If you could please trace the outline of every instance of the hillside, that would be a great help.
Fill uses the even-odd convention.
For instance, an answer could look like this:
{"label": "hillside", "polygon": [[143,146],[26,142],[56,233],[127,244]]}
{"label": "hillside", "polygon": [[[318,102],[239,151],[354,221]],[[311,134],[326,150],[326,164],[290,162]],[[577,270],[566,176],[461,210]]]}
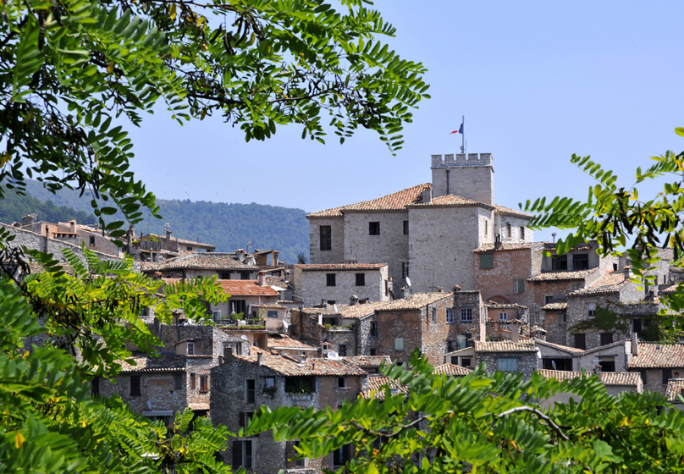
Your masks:
{"label": "hillside", "polygon": [[[163,219],[148,218],[136,225],[136,231],[150,232],[160,234],[164,233],[164,224],[169,223],[174,236],[213,244],[217,246],[217,251],[232,251],[236,248],[247,248],[247,242],[251,241],[250,250],[256,248],[263,250],[274,248],[281,252],[280,258],[290,263],[296,263],[298,252],[309,253],[309,227],[305,210],[257,204],[217,203],[203,201],[177,200],[160,200],[156,200],[160,208]],[[54,195],[46,190],[36,181],[27,181],[27,189],[37,200],[45,202],[49,200],[58,206],[66,206],[91,215],[90,197],[79,197],[79,193],[71,190],[63,190]],[[117,214],[109,217],[110,221],[122,219],[121,215]],[[39,214],[39,219],[48,220],[43,216]]]}
{"label": "hillside", "polygon": [[18,195],[12,190],[5,190],[4,199],[0,199],[0,222],[10,224],[16,221],[20,221],[23,216],[33,213],[37,214],[39,219],[51,222],[67,222],[72,219],[76,219],[79,223],[92,224],[97,222],[96,218],[90,211],[84,212],[65,205],[57,205],[51,200],[42,201],[29,194],[22,196]]}

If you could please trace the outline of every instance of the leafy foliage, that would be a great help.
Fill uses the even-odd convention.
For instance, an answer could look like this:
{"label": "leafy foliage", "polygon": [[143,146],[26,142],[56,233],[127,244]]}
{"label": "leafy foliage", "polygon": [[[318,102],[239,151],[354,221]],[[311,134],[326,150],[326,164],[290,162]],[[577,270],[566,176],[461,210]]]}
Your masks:
{"label": "leafy foliage", "polygon": [[[0,27],[0,96],[5,107],[0,115],[0,136],[6,148],[0,158],[0,180],[9,188],[24,191],[26,177],[39,179],[50,192],[66,187],[93,194],[93,212],[104,226],[106,217],[120,210],[129,222],[141,221],[141,207],[148,207],[155,216],[160,214],[153,197],[129,169],[133,146],[123,127],[127,122],[140,126],[143,112],[150,112],[162,100],[178,122],[217,114],[244,132],[246,140],[272,137],[279,125],[302,124],[303,135],[324,142],[324,115],[330,116],[329,125],[343,141],[361,127],[376,131],[393,152],[402,146],[402,125],[412,119],[411,109],[428,96],[421,75],[426,71],[421,64],[402,59],[376,37],[393,36],[396,30],[360,0],[343,0],[335,8],[321,0],[216,0],[206,3],[166,0],[100,2],[96,0],[28,1],[3,3]],[[106,224],[116,237],[123,235],[123,219]]]}
{"label": "leafy foliage", "polygon": [[[681,472],[684,459],[684,414],[677,410],[658,410],[656,406],[669,406],[661,395],[625,393],[615,397],[608,394],[604,385],[594,376],[559,382],[554,380],[548,381],[538,374],[525,383],[519,374],[487,374],[483,365],[466,377],[458,378],[433,374],[433,368],[416,352],[412,355],[410,371],[397,365],[380,369],[400,386],[408,385],[408,396],[402,393],[393,394],[387,385],[384,401],[377,398],[359,399],[352,403],[346,401],[340,409],[316,410],[285,407],[274,410],[264,408],[248,423],[246,436],[270,429],[276,441],[300,439],[296,449],[299,457],[319,458],[350,443],[355,447],[355,455],[339,472],[376,473],[505,472],[516,473]],[[560,393],[571,393],[577,397],[566,403],[556,403],[552,409],[543,410],[539,402]]]}

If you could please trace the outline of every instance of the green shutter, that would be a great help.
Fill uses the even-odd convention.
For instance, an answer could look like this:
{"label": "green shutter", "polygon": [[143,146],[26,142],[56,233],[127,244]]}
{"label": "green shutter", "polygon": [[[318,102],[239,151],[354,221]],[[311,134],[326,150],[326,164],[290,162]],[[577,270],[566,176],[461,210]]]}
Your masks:
{"label": "green shutter", "polygon": [[524,291],[524,279],[518,279],[518,293],[523,293]]}
{"label": "green shutter", "polygon": [[483,269],[489,269],[493,268],[493,254],[480,254],[480,268]]}

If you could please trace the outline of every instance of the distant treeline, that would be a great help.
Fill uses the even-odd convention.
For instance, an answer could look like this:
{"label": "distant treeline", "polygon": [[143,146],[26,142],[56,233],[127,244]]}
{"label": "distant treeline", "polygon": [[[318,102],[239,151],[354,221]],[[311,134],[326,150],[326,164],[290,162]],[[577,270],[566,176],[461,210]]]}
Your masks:
{"label": "distant treeline", "polygon": [[4,198],[0,200],[0,222],[8,224],[11,224],[17,221],[21,222],[22,217],[28,214],[36,214],[39,220],[51,222],[67,222],[75,218],[79,223],[88,224],[93,224],[97,222],[96,217],[91,213],[80,211],[64,205],[58,206],[51,200],[42,201],[28,194],[22,196],[17,194],[12,190],[4,189]]}

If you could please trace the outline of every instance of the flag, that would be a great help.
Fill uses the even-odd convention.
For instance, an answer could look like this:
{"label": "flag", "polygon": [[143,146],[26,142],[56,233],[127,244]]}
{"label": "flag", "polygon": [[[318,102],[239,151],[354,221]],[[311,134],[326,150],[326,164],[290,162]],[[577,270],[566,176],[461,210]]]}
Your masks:
{"label": "flag", "polygon": [[463,134],[463,125],[462,123],[459,129],[460,130],[453,131],[449,134],[454,134],[459,133]]}

